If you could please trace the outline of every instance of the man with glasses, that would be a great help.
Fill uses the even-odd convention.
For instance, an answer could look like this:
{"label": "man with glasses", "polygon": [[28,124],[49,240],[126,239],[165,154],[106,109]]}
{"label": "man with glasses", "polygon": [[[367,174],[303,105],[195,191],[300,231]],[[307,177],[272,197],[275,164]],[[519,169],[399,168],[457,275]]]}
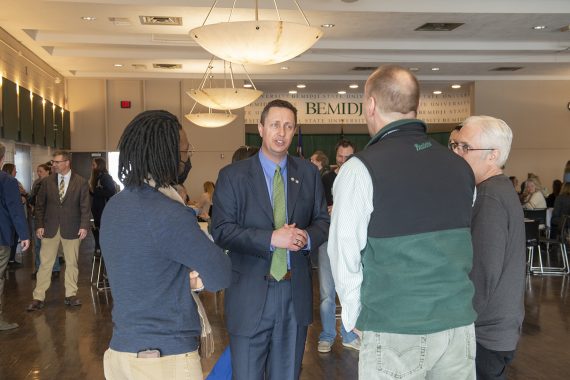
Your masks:
{"label": "man with glasses", "polygon": [[342,321],[347,331],[357,329],[363,333],[359,358],[359,378],[368,380],[405,378],[475,379],[475,346],[473,322],[476,316],[472,306],[473,286],[468,276],[472,266],[471,213],[475,183],[470,166],[426,135],[426,123],[416,119],[419,101],[419,84],[414,75],[405,68],[388,65],[377,69],[366,81],[363,106],[371,140],[363,151],[356,154],[343,165],[333,187],[334,202],[328,248],[335,285],[342,305]]}
{"label": "man with glasses", "polygon": [[452,147],[454,152],[465,159],[474,172],[477,188],[477,197],[474,205],[471,230],[472,234],[474,255],[473,266],[470,276],[475,286],[473,305],[478,315],[475,325],[477,346],[476,357],[477,380],[506,379],[506,366],[513,360],[524,316],[525,258],[523,254],[525,247],[525,233],[523,212],[517,195],[509,178],[504,175],[502,169],[508,157],[512,140],[512,131],[504,121],[488,116],[474,116],[465,120],[463,126]]}
{"label": "man with glasses", "polygon": [[53,153],[52,166],[52,174],[43,181],[36,198],[35,215],[36,236],[43,241],[40,253],[41,262],[37,275],[37,282],[33,294],[33,300],[28,307],[28,311],[40,310],[44,307],[45,294],[51,283],[51,270],[56,259],[60,242],[63,248],[66,266],[65,273],[65,296],[64,303],[69,306],[80,306],[81,302],[77,295],[78,267],[77,263],[80,241],[84,239],[90,226],[90,200],[88,183],[84,178],[71,171],[71,153],[64,151],[57,151]]}

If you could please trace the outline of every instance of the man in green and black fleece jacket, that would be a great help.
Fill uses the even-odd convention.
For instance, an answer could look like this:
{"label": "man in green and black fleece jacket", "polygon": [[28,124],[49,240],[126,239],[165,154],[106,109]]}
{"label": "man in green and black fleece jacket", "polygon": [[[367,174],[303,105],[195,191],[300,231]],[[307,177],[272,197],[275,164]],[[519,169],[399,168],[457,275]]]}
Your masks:
{"label": "man in green and black fleece jacket", "polygon": [[342,305],[342,320],[347,331],[355,329],[363,332],[359,364],[359,379],[423,378],[450,379],[475,379],[475,342],[473,322],[476,317],[472,304],[474,289],[469,277],[472,264],[472,247],[470,230],[475,180],[471,168],[447,149],[427,136],[425,122],[415,119],[419,101],[419,85],[412,73],[398,66],[382,66],[371,75],[366,83],[363,108],[372,139],[364,150],[349,160],[340,171],[333,188],[334,205],[328,248],[336,286]]}

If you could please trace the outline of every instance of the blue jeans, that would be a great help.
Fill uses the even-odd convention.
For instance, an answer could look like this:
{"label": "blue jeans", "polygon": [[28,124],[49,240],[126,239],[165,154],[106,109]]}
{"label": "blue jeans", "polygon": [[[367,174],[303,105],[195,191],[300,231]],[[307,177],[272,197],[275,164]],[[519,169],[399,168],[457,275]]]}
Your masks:
{"label": "blue jeans", "polygon": [[385,333],[379,333],[371,331],[364,331],[359,358],[359,379],[374,380],[390,380],[394,379],[407,380],[434,379],[475,380],[475,364],[476,346],[474,324],[451,329],[435,333],[420,335]]}
{"label": "blue jeans", "polygon": [[[318,248],[318,265],[320,292],[320,314],[323,330],[319,336],[319,341],[333,342],[337,336],[336,325],[336,292],[331,267],[330,260],[327,251],[327,241]],[[357,335],[353,332],[347,332],[341,322],[341,334],[343,342],[348,343],[356,339]]]}

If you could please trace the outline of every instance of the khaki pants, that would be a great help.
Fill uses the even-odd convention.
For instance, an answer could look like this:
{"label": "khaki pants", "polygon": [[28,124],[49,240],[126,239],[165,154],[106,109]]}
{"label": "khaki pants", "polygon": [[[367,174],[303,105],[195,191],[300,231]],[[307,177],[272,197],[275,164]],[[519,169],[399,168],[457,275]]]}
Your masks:
{"label": "khaki pants", "polygon": [[158,358],[137,358],[137,353],[119,352],[109,348],[104,355],[104,375],[107,380],[166,380],[170,379],[199,380],[203,379],[201,364],[198,350],[183,354],[166,356]]}
{"label": "khaki pants", "polygon": [[79,238],[75,239],[66,239],[62,238],[58,229],[56,235],[52,238],[43,238],[41,243],[40,260],[41,264],[37,273],[37,283],[33,293],[33,299],[44,301],[45,297],[45,293],[50,286],[51,282],[51,274],[54,262],[57,257],[60,242],[63,248],[66,266],[65,273],[65,298],[77,295],[78,270],[78,266],[77,262],[80,243]]}

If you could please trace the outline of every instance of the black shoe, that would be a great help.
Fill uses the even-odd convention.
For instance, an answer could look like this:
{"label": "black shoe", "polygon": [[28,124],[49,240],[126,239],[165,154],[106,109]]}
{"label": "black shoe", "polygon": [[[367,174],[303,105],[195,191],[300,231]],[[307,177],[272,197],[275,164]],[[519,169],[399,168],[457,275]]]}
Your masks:
{"label": "black shoe", "polygon": [[73,296],[69,297],[65,297],[64,304],[70,306],[81,306],[82,303],[81,302],[76,296]]}
{"label": "black shoe", "polygon": [[35,300],[35,298],[27,308],[27,311],[34,311],[43,309],[44,305],[44,302],[39,300]]}
{"label": "black shoe", "polygon": [[52,271],[52,273],[51,278],[54,279],[58,279],[60,276],[60,271]]}

